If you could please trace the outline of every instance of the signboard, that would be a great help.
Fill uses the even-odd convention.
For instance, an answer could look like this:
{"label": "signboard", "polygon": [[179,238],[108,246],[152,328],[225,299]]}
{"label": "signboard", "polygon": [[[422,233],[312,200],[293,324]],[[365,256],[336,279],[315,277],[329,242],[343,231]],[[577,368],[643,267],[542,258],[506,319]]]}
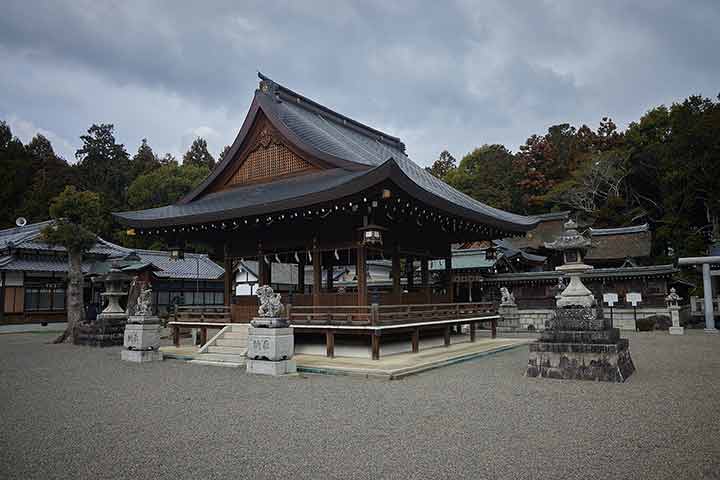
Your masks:
{"label": "signboard", "polygon": [[603,301],[609,305],[611,307],[615,306],[613,305],[618,302],[618,297],[617,293],[607,293],[603,294]]}
{"label": "signboard", "polygon": [[627,293],[626,296],[626,302],[631,304],[634,307],[636,307],[638,303],[642,303],[642,298],[641,293]]}

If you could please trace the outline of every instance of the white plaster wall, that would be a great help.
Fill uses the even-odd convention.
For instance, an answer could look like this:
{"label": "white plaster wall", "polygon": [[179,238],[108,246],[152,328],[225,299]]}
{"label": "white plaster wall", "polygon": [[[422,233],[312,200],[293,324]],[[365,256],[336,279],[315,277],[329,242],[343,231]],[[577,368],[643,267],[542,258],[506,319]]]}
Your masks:
{"label": "white plaster wall", "polygon": [[[14,286],[23,286],[23,276],[22,272],[14,272],[8,271],[10,272],[5,272],[5,286],[13,287]],[[2,281],[0,277],[0,282]]]}

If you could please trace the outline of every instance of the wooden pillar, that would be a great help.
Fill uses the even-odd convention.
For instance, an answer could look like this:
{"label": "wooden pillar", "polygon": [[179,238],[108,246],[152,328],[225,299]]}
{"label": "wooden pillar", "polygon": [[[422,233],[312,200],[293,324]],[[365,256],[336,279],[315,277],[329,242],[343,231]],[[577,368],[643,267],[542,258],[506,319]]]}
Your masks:
{"label": "wooden pillar", "polygon": [[411,342],[412,344],[412,353],[418,353],[419,351],[419,328],[415,328],[412,332]]}
{"label": "wooden pillar", "polygon": [[313,306],[320,306],[321,302],[322,278],[322,260],[321,253],[319,249],[317,239],[314,239],[312,252],[313,272]]}
{"label": "wooden pillar", "polygon": [[476,322],[470,322],[469,326],[470,334],[470,340],[471,342],[475,342],[476,340]]}
{"label": "wooden pillar", "polygon": [[331,292],[333,288],[334,278],[334,269],[333,264],[335,263],[331,260],[329,260],[327,265],[326,266],[326,288],[328,292]]}
{"label": "wooden pillar", "polygon": [[421,258],[421,284],[426,296],[426,303],[431,303],[431,291],[429,275],[429,263],[430,259],[427,257]]}
{"label": "wooden pillar", "polygon": [[379,360],[380,356],[380,337],[377,332],[373,332],[371,336],[371,344],[372,360]]}
{"label": "wooden pillar", "polygon": [[333,330],[329,329],[327,330],[326,331],[326,356],[332,358],[334,358],[334,347],[335,345],[334,334]]}
{"label": "wooden pillar", "polygon": [[298,270],[297,289],[300,294],[303,294],[305,289],[305,267],[306,263],[305,254],[304,252],[298,256],[298,267],[297,265]]}
{"label": "wooden pillar", "polygon": [[448,299],[448,303],[454,303],[454,292],[454,276],[452,268],[452,257],[450,253],[445,259],[445,269],[447,285]]}
{"label": "wooden pillar", "polygon": [[451,326],[447,324],[444,328],[444,345],[445,347],[449,347],[451,343]]}
{"label": "wooden pillar", "polygon": [[268,285],[269,275],[268,276],[269,264],[265,263],[264,254],[261,241],[258,244],[258,282],[259,286]]}
{"label": "wooden pillar", "polygon": [[406,256],[406,266],[405,271],[406,269],[407,285],[407,291],[411,291],[414,286],[414,258],[411,256]]}
{"label": "wooden pillar", "polygon": [[468,280],[468,302],[473,302],[473,298],[472,291],[473,282],[472,280]]}
{"label": "wooden pillar", "polygon": [[392,253],[392,265],[393,287],[393,292],[397,297],[397,302],[402,304],[401,299],[402,292],[401,287],[401,270],[399,250],[396,244]]}
{"label": "wooden pillar", "polygon": [[362,243],[357,247],[356,260],[356,271],[358,295],[358,306],[368,306],[367,270],[367,253],[366,246]]}
{"label": "wooden pillar", "polygon": [[231,300],[234,293],[235,275],[233,265],[233,259],[229,256],[228,251],[226,246],[224,256],[224,268],[225,272],[224,283],[224,305],[229,306],[232,304]]}

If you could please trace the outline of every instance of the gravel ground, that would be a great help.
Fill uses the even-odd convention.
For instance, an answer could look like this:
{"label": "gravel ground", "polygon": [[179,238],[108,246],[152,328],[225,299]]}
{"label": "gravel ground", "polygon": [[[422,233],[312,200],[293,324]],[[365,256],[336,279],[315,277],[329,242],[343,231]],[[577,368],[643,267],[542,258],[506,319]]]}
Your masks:
{"label": "gravel ground", "polygon": [[134,479],[289,478],[294,479],[363,478],[497,478],[526,479],[545,478],[720,479],[720,338],[692,332],[680,338],[661,333],[628,335],[637,372],[624,384],[527,379],[522,376],[528,347],[390,382],[341,377],[313,376],[286,378],[251,377],[237,369],[192,365],[176,361],[137,365],[119,361],[119,350],[46,344],[49,334],[0,335],[0,478],[123,478]]}

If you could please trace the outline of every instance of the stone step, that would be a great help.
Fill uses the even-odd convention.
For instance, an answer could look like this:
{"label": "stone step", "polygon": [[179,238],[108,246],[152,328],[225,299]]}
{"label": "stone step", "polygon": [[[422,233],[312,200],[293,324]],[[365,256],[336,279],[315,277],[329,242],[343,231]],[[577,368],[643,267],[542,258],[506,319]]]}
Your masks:
{"label": "stone step", "polygon": [[240,362],[216,361],[208,360],[191,360],[189,363],[205,365],[225,367],[236,368],[245,366],[244,362],[240,363]]}
{"label": "stone step", "polygon": [[247,337],[238,338],[240,337],[228,338],[223,337],[217,339],[214,346],[223,346],[238,347],[247,348]]}
{"label": "stone step", "polygon": [[223,333],[223,337],[221,338],[231,338],[246,339],[248,335],[247,331],[243,332],[234,331],[227,331]]}
{"label": "stone step", "polygon": [[246,346],[220,346],[212,345],[208,347],[207,352],[210,353],[233,354],[238,355],[244,357],[246,352],[247,348]]}
{"label": "stone step", "polygon": [[203,353],[195,356],[195,359],[192,361],[212,361],[217,362],[240,363],[244,363],[246,359],[244,355],[229,354],[215,353]]}

